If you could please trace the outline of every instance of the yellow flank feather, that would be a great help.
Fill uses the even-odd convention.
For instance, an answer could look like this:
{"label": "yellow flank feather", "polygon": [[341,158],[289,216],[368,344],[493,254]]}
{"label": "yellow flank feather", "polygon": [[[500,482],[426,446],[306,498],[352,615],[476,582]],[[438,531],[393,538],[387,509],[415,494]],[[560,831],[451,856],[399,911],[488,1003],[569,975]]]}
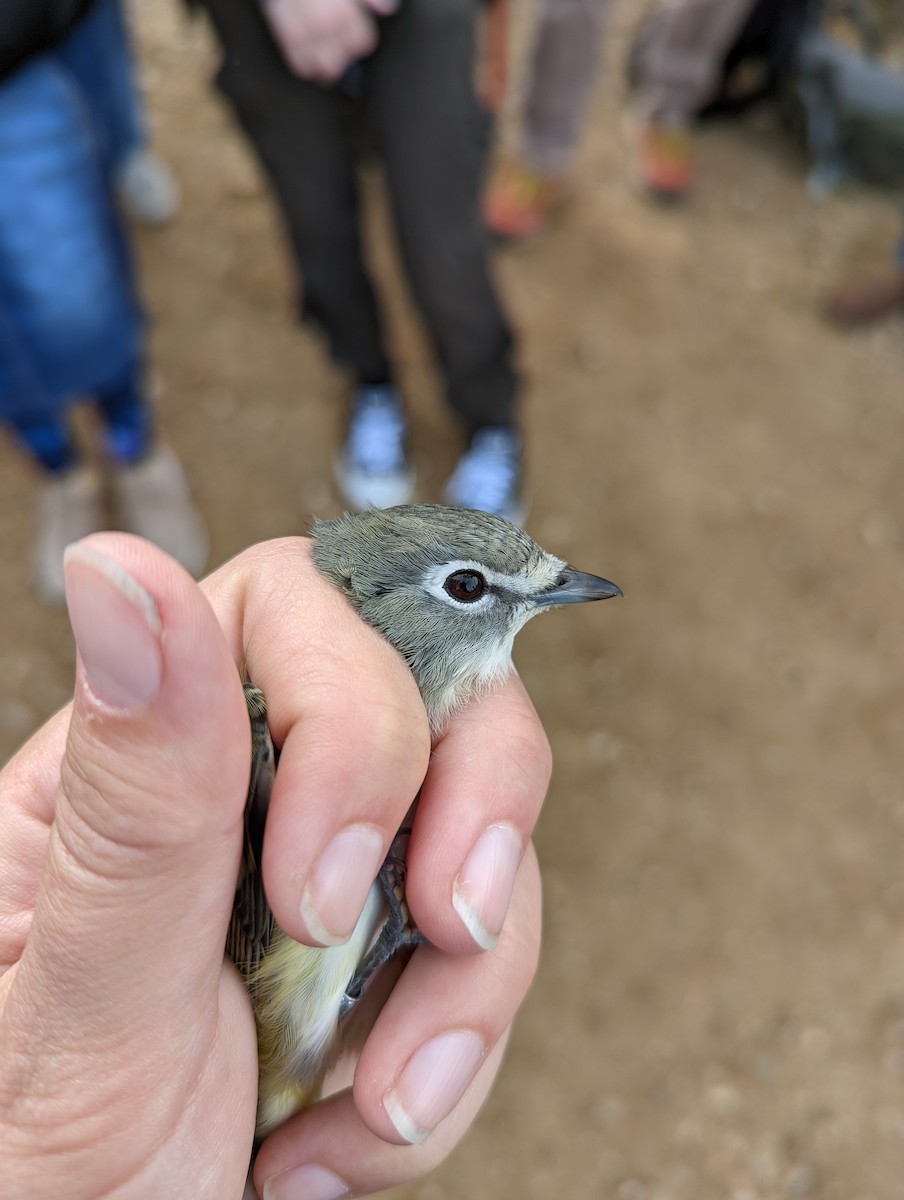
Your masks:
{"label": "yellow flank feather", "polygon": [[263,960],[249,982],[254,1000],[259,1049],[259,1090],[257,1134],[263,1137],[291,1115],[318,1100],[323,1080],[340,1050],[339,1015],[344,994],[359,964],[375,938],[384,918],[385,906],[380,887],[373,885],[353,934],[347,942],[337,947],[313,948],[297,943],[277,928]]}

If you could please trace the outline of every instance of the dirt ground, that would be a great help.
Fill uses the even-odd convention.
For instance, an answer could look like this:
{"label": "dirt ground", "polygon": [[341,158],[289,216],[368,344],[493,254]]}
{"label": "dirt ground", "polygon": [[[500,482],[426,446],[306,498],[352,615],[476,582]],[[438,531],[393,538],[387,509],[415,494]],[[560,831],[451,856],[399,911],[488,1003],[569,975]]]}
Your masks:
{"label": "dirt ground", "polygon": [[[621,57],[635,4],[621,2],[570,208],[542,241],[498,257],[500,279],[520,331],[526,375],[531,531],[550,549],[621,584],[625,600],[557,614],[522,633],[516,658],[552,738],[557,770],[536,838],[545,877],[545,941],[541,967],[492,1099],[464,1145],[430,1179],[395,1194],[408,1200],[543,1200],[565,1196],[623,1200],[899,1200],[904,1194],[904,798],[900,752],[904,683],[904,502],[902,491],[904,320],[852,338],[828,330],[815,313],[819,295],[844,272],[883,264],[899,228],[891,199],[852,189],[820,206],[806,198],[800,159],[768,115],[702,132],[699,185],[687,207],[663,211],[638,198],[627,179],[619,122]],[[152,366],[165,436],[182,454],[212,531],[214,563],[254,541],[303,529],[309,514],[337,513],[328,464],[339,432],[341,385],[315,340],[292,323],[290,270],[270,205],[248,154],[206,83],[214,59],[203,26],[188,27],[176,4],[138,7],[144,76],[158,144],[180,178],[185,202],[173,225],[139,235],[146,299],[153,318]],[[6,634],[0,647],[0,759],[68,696],[73,655],[65,616],[34,605],[27,574],[31,476],[7,446],[0,450],[0,601]],[[422,338],[392,270],[392,249],[378,217],[372,251],[389,300],[403,383],[411,402],[423,500],[436,497],[457,450]]]}

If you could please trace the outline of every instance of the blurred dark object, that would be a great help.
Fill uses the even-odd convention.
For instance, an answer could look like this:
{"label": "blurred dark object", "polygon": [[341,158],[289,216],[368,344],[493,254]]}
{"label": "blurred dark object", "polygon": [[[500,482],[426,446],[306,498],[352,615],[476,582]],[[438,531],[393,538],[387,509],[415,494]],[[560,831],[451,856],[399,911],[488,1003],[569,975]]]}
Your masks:
{"label": "blurred dark object", "polygon": [[904,311],[904,266],[892,265],[873,277],[845,284],[829,295],[823,305],[823,311],[826,318],[840,327],[850,329],[868,326],[885,319],[897,312]]}
{"label": "blurred dark object", "polygon": [[698,114],[701,118],[739,113],[757,102],[780,94],[789,76],[794,72],[802,39],[813,21],[815,11],[819,6],[816,0],[757,0],[747,20],[724,59],[720,85],[714,97]]}
{"label": "blurred dark object", "polygon": [[337,86],[341,92],[349,98],[357,100],[363,96],[365,89],[365,66],[361,60],[356,60],[347,67],[338,82]]}
{"label": "blurred dark object", "polygon": [[0,79],[6,77],[34,55],[48,49],[63,40],[90,8],[94,0],[0,0]]}

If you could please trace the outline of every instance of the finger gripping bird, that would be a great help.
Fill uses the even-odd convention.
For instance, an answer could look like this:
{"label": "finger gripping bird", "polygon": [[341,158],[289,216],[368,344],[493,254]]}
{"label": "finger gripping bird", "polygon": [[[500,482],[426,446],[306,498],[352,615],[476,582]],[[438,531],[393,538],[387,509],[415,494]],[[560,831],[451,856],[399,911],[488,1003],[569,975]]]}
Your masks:
{"label": "finger gripping bird", "polygon": [[[313,560],[318,571],[344,594],[357,612],[403,654],[418,686],[434,737],[440,733],[451,713],[510,672],[513,637],[530,618],[553,607],[619,596],[620,588],[604,579],[577,571],[539,547],[524,531],[489,513],[435,505],[407,505],[315,522]],[[226,949],[246,979],[255,1014],[259,1047],[258,1137],[319,1098],[322,1081],[341,1049],[342,1022],[358,1001],[370,976],[399,950],[423,940],[410,918],[404,898],[404,830],[393,844],[349,941],[339,946],[311,948],[293,941],[275,922],[264,895],[260,866],[264,824],[277,761],[267,728],[264,696],[249,682],[244,685],[252,728],[252,769],[245,815],[245,845]]]}

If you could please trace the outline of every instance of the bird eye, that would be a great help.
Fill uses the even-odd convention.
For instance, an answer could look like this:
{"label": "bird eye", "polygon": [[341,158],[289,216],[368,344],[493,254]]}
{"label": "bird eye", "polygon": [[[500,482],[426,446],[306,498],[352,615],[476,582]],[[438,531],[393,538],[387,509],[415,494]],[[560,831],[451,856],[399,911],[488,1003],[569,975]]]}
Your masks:
{"label": "bird eye", "polygon": [[487,582],[479,572],[467,570],[461,570],[453,573],[446,579],[443,586],[448,595],[457,601],[464,603],[472,603],[482,597],[487,590]]}

